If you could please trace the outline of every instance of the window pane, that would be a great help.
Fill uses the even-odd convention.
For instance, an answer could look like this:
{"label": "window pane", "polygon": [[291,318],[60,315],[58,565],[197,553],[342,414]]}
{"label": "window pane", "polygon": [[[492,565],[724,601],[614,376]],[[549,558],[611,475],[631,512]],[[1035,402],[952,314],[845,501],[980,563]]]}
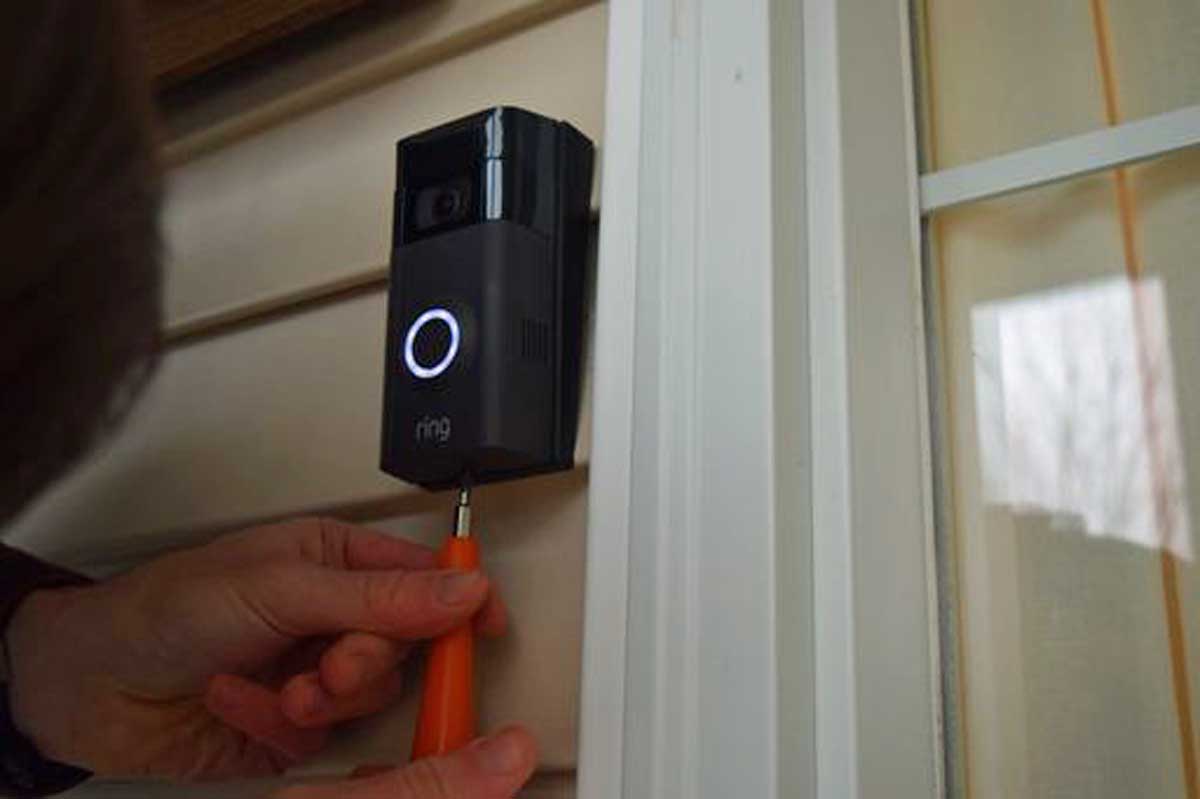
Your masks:
{"label": "window pane", "polygon": [[940,542],[946,671],[952,793],[972,797],[1195,797],[1196,722],[1200,720],[1200,548],[1193,531],[1200,503],[1200,152],[1186,152],[1116,173],[1097,175],[938,213],[930,221],[929,287],[938,318],[931,320],[940,371],[938,424],[946,444]]}
{"label": "window pane", "polygon": [[1126,121],[1200,103],[1200,4],[1192,0],[1073,0],[1064,3],[1045,0],[915,0],[922,41],[922,95],[925,102],[925,171],[950,167]]}

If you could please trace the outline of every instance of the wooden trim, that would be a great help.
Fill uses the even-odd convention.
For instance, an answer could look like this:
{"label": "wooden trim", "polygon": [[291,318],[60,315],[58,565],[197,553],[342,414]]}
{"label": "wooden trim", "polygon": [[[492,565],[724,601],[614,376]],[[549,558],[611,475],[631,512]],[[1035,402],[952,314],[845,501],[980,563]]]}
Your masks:
{"label": "wooden trim", "polygon": [[364,0],[193,0],[155,0],[144,5],[144,35],[151,74],[161,89],[197,76],[211,69],[362,4]]}
{"label": "wooden trim", "polygon": [[547,0],[536,5],[519,9],[487,20],[427,44],[410,48],[403,47],[263,104],[196,133],[184,136],[169,143],[162,150],[163,164],[174,167],[268,129],[289,119],[333,103],[345,97],[471,51],[492,42],[593,4],[599,0]]}

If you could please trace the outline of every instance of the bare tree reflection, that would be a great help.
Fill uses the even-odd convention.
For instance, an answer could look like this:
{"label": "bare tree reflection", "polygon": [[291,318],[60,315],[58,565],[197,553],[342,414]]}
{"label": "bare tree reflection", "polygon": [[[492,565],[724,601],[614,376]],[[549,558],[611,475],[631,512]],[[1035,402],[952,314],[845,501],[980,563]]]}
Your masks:
{"label": "bare tree reflection", "polygon": [[1117,279],[978,306],[972,310],[979,441],[985,496],[990,502],[1053,514],[1062,526],[1082,527],[1088,535],[1118,538],[1150,548],[1164,548],[1183,559],[1191,559],[1190,526],[1162,284],[1157,278],[1133,282]]}

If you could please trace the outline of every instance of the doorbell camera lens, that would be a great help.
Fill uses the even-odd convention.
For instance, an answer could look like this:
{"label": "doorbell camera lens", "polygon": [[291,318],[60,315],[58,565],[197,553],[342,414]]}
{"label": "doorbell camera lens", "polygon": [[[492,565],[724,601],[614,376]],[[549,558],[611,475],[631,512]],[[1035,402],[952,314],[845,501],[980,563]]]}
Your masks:
{"label": "doorbell camera lens", "polygon": [[441,221],[451,218],[456,214],[460,206],[460,196],[455,190],[448,189],[439,192],[436,196],[433,204],[434,214],[435,218]]}
{"label": "doorbell camera lens", "polygon": [[579,405],[587,243],[590,227],[593,145],[570,125],[512,107],[490,109],[399,141],[396,198],[390,271],[381,466],[387,473],[431,489],[452,488],[467,480],[477,484],[569,468],[573,465]]}
{"label": "doorbell camera lens", "polygon": [[416,194],[414,227],[419,231],[447,226],[464,221],[469,214],[470,181],[463,177],[452,181],[422,189]]}

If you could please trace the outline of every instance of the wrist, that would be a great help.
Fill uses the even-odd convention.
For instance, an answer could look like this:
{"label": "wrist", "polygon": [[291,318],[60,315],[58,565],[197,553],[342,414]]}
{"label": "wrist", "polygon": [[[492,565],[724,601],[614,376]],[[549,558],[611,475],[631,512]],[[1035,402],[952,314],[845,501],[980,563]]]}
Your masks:
{"label": "wrist", "polygon": [[70,707],[75,703],[70,694],[75,688],[65,676],[65,666],[80,656],[68,642],[73,638],[64,626],[65,618],[77,594],[87,588],[68,587],[33,591],[20,602],[3,633],[7,658],[9,711],[13,727],[34,745],[42,757],[64,763],[75,764]]}

